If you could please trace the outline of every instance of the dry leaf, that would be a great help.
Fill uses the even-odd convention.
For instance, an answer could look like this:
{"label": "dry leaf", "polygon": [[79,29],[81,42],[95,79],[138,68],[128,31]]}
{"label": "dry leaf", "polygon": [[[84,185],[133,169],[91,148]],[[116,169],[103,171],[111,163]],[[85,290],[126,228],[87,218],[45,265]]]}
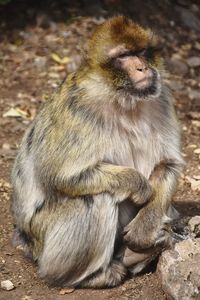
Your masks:
{"label": "dry leaf", "polygon": [[200,192],[200,180],[196,180],[190,177],[191,176],[187,176],[185,177],[187,180],[191,185],[191,189],[195,191],[195,190],[199,190]]}
{"label": "dry leaf", "polygon": [[17,117],[15,118],[19,117],[24,118],[28,118],[28,116],[27,112],[22,110],[18,108],[13,108],[9,109],[6,113],[3,114],[4,119],[6,117]]}
{"label": "dry leaf", "polygon": [[65,289],[61,289],[59,293],[61,295],[63,295],[71,293],[76,289],[73,288],[63,288]]}
{"label": "dry leaf", "polygon": [[6,150],[10,150],[11,148],[10,144],[6,143],[5,142],[2,146],[2,149]]}
{"label": "dry leaf", "polygon": [[70,58],[65,56],[66,57],[61,58],[58,54],[54,53],[53,52],[50,56],[52,60],[53,60],[57,63],[62,65],[63,64],[67,64],[70,60]]}
{"label": "dry leaf", "polygon": [[199,127],[200,127],[200,121],[196,120],[192,120],[192,125]]}
{"label": "dry leaf", "polygon": [[194,150],[195,155],[196,154],[200,154],[200,148],[198,148]]}

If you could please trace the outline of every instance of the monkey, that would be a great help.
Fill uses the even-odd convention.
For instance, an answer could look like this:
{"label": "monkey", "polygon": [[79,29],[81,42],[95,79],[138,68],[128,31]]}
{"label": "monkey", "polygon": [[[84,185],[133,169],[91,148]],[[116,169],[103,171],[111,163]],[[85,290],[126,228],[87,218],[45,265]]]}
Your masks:
{"label": "monkey", "polygon": [[172,97],[163,80],[165,70],[161,55],[157,36],[125,16],[117,16],[109,19],[97,27],[88,42],[87,52],[79,69],[69,75],[49,100],[44,105],[24,135],[12,172],[13,197],[11,206],[17,233],[29,250],[39,269],[39,275],[51,285],[96,288],[117,286],[125,280],[129,274],[137,274],[171,241],[170,220],[171,199],[176,190],[177,180],[184,164],[181,154],[180,130],[175,114]]}

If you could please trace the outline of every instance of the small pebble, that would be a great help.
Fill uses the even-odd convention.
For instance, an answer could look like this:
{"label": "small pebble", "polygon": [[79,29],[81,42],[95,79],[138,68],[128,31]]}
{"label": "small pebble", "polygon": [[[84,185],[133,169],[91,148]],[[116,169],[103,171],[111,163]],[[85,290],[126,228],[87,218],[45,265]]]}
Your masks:
{"label": "small pebble", "polygon": [[76,289],[73,288],[63,288],[65,289],[61,289],[59,293],[61,295],[63,295],[71,293]]}
{"label": "small pebble", "polygon": [[6,281],[1,281],[1,288],[8,291],[13,290],[15,287],[13,283],[9,280],[4,280]]}

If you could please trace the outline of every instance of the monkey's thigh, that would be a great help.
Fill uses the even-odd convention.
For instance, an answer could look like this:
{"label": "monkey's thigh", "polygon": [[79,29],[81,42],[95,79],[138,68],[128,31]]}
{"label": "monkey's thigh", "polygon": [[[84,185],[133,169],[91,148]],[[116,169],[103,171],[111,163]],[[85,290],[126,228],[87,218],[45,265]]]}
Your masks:
{"label": "monkey's thigh", "polygon": [[102,194],[92,197],[89,196],[75,199],[61,199],[57,204],[57,208],[49,212],[49,223],[44,242],[43,251],[39,258],[39,271],[42,277],[45,277],[47,281],[55,285],[60,284],[71,285],[75,286],[87,277],[99,270],[107,267],[112,259],[118,221],[118,208],[109,194]]}

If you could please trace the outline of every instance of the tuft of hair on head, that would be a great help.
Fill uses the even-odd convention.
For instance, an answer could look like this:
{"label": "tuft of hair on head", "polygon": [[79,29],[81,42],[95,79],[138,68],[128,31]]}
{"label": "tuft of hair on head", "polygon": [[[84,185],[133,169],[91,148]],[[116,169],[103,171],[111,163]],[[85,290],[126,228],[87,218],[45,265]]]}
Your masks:
{"label": "tuft of hair on head", "polygon": [[98,26],[89,41],[88,48],[88,53],[89,61],[91,66],[95,66],[106,63],[110,58],[108,54],[110,50],[120,45],[122,45],[128,49],[135,51],[149,47],[155,47],[157,44],[157,38],[155,34],[149,29],[145,29],[130,19],[124,16],[120,15],[109,19],[102,24]]}

